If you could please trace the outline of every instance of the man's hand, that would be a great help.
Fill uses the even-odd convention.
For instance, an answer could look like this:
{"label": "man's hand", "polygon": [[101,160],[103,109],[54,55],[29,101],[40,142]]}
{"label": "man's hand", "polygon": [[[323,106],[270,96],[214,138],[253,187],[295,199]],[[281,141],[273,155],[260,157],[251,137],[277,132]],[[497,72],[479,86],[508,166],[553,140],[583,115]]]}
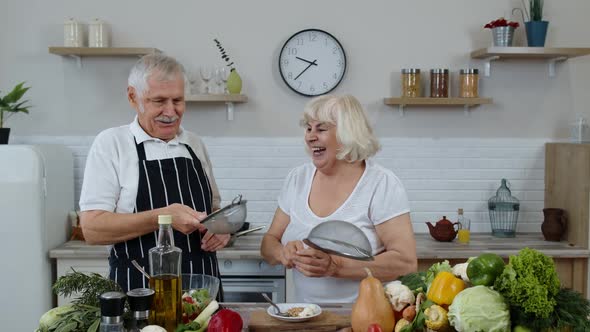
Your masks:
{"label": "man's hand", "polygon": [[207,232],[202,239],[201,245],[201,249],[205,251],[216,251],[226,246],[230,239],[231,235],[229,234],[215,234],[211,232]]}
{"label": "man's hand", "polygon": [[287,268],[291,268],[295,265],[293,265],[293,260],[296,256],[296,252],[299,250],[303,250],[304,249],[304,245],[302,241],[290,241],[282,248],[281,253],[281,264],[285,266]]}
{"label": "man's hand", "polygon": [[172,227],[177,230],[185,234],[189,234],[195,231],[200,230],[204,230],[206,227],[199,223],[208,215],[203,212],[199,212],[194,210],[188,206],[176,203],[175,203],[163,208],[161,214],[166,214],[171,215],[173,219],[172,223]]}

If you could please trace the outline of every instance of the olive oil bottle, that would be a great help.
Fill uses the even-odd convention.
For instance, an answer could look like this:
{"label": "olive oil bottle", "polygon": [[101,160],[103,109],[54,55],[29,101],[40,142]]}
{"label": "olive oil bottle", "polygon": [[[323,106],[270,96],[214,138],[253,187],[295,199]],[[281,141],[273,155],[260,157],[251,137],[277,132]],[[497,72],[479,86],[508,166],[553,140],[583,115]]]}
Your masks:
{"label": "olive oil bottle", "polygon": [[173,332],[181,318],[182,311],[181,300],[182,291],[181,276],[181,260],[182,250],[174,245],[174,239],[172,225],[172,216],[166,215],[160,215],[158,218],[159,230],[157,243],[156,247],[149,250],[150,276],[149,287],[155,291],[152,308],[149,319],[150,323],[164,327],[169,332]]}

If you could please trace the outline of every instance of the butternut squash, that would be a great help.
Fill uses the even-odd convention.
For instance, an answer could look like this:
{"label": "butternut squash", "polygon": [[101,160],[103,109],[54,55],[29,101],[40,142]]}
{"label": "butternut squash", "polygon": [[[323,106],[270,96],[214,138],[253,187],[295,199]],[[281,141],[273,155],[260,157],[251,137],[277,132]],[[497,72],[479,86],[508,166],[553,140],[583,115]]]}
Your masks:
{"label": "butternut squash", "polygon": [[388,299],[387,298],[381,281],[373,277],[371,272],[368,268],[364,268],[368,276],[360,282],[358,296],[352,308],[351,316],[351,320],[353,332],[366,332],[368,328],[371,324],[376,323],[380,325],[384,331],[393,331],[395,324],[394,312]]}

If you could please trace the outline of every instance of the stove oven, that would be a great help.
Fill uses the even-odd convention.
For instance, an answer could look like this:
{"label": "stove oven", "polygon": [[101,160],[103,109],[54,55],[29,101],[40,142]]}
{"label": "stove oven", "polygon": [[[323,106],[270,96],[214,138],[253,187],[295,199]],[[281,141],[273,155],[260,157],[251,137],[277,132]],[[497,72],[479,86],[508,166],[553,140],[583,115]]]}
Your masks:
{"label": "stove oven", "polygon": [[285,270],[284,266],[280,265],[271,266],[261,259],[219,259],[219,266],[225,302],[266,302],[260,293],[264,293],[270,297],[274,302],[285,302],[286,293],[285,280]]}

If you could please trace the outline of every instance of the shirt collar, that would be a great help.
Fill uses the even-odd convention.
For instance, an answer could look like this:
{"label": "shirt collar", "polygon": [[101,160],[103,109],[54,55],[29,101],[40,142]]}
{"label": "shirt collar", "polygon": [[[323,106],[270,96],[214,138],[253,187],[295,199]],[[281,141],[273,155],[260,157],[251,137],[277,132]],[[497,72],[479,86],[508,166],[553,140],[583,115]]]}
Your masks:
{"label": "shirt collar", "polygon": [[138,116],[136,115],[133,121],[129,126],[131,132],[135,138],[138,145],[146,141],[151,141],[162,142],[173,145],[184,144],[188,144],[187,136],[182,126],[179,127],[179,133],[173,139],[168,142],[166,142],[158,138],[152,137],[144,131],[144,130],[140,125],[138,121]]}

